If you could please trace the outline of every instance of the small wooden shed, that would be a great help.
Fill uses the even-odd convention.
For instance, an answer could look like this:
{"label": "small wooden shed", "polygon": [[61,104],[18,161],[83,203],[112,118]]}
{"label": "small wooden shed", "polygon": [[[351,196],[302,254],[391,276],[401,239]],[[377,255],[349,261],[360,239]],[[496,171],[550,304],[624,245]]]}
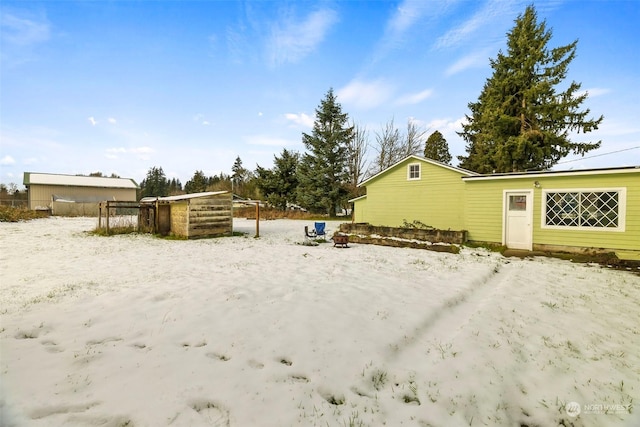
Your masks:
{"label": "small wooden shed", "polygon": [[226,190],[216,192],[206,192],[164,197],[146,197],[141,200],[141,205],[153,205],[155,209],[155,229],[157,233],[165,235],[169,234],[190,239],[226,236],[232,235],[233,229],[232,200],[232,194]]}

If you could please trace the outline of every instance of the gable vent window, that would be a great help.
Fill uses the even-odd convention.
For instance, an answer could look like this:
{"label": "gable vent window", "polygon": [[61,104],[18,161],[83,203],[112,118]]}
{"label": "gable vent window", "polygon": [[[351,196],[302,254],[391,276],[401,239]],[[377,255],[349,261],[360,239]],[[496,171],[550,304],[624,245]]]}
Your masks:
{"label": "gable vent window", "polygon": [[421,176],[420,175],[421,171],[420,170],[420,164],[412,164],[408,165],[408,179],[411,180],[419,180]]}
{"label": "gable vent window", "polygon": [[546,191],[544,225],[549,227],[585,229],[620,230],[624,229],[624,222],[623,209],[625,194],[624,190],[586,191]]}

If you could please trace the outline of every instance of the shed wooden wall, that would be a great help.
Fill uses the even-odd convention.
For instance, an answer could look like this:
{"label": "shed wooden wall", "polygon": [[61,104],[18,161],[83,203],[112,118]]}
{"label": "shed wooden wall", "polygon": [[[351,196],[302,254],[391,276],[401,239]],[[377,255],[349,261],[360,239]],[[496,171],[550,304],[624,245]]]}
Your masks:
{"label": "shed wooden wall", "polygon": [[232,193],[225,193],[206,197],[189,199],[188,232],[187,238],[200,238],[209,237],[228,236],[232,235],[233,229],[232,200]]}
{"label": "shed wooden wall", "polygon": [[183,201],[181,202],[174,202],[170,204],[170,227],[171,233],[177,236],[189,237],[189,201]]}

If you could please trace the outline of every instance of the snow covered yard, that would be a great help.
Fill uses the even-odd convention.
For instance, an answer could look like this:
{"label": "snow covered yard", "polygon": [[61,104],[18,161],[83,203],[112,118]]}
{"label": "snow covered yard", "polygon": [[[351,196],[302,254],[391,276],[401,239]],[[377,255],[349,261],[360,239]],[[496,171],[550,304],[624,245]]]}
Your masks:
{"label": "snow covered yard", "polygon": [[[255,222],[235,219],[234,230],[247,232],[249,236],[193,241],[165,240],[146,235],[99,237],[85,234],[97,224],[90,218],[51,218],[22,223],[0,223],[0,426],[35,426],[90,425],[117,426],[551,426],[640,426],[640,275],[552,259],[510,259],[482,250],[465,249],[458,255],[418,250],[352,244],[350,249],[336,249],[330,242],[314,247],[302,246],[304,221],[281,220],[260,222],[261,239],[253,239]],[[330,233],[338,226],[328,223]]]}

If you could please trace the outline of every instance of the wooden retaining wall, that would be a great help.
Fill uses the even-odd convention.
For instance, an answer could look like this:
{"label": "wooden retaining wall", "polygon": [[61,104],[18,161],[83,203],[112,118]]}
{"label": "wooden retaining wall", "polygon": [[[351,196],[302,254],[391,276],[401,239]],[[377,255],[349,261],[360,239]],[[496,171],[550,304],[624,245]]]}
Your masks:
{"label": "wooden retaining wall", "polygon": [[[340,232],[351,235],[372,236],[379,236],[383,238],[395,238],[420,241],[434,243],[461,244],[466,243],[467,231],[463,230],[461,231],[413,228],[402,228],[373,226],[367,223],[344,223],[340,225]],[[350,241],[355,241],[350,238]]]}

